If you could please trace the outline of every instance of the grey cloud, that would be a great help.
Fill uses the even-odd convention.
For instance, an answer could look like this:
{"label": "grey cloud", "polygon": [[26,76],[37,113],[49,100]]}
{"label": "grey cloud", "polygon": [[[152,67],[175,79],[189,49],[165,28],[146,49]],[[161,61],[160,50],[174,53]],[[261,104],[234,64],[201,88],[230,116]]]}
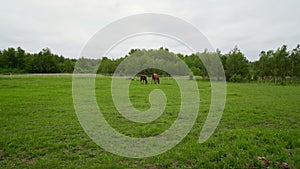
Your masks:
{"label": "grey cloud", "polygon": [[[235,0],[189,1],[160,1],[156,0],[150,1],[140,1],[136,0],[122,1],[117,0],[107,1],[98,1],[94,0],[90,1],[79,0],[69,1],[64,0],[58,1],[38,1],[34,0],[24,1],[11,0],[4,3],[0,6],[0,49],[20,46],[30,52],[37,52],[44,47],[49,47],[55,52],[63,55],[67,57],[79,57],[80,52],[86,43],[99,29],[116,20],[129,15],[141,13],[160,13],[167,14],[184,19],[197,27],[208,38],[215,48],[219,48],[223,52],[227,52],[237,44],[250,60],[256,60],[260,50],[275,49],[283,44],[287,44],[291,48],[295,47],[300,41],[300,23],[299,19],[300,13],[298,9],[300,5],[300,1],[296,0],[288,0],[284,1],[276,0],[270,1],[253,0],[239,1]],[[165,46],[176,51],[181,50],[179,44],[169,42],[164,44],[158,44],[158,46]],[[156,46],[149,42],[143,42],[142,46],[149,47]],[[127,53],[114,51],[115,57],[122,56]],[[135,43],[128,43],[121,48],[129,48]],[[167,30],[172,28],[166,27]]]}

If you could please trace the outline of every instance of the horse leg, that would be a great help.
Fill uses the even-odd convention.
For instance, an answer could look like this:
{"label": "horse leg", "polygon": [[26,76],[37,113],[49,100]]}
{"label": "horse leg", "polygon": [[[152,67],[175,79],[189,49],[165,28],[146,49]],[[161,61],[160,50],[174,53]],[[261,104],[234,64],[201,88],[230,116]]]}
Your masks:
{"label": "horse leg", "polygon": [[140,79],[140,84],[143,84],[143,78]]}

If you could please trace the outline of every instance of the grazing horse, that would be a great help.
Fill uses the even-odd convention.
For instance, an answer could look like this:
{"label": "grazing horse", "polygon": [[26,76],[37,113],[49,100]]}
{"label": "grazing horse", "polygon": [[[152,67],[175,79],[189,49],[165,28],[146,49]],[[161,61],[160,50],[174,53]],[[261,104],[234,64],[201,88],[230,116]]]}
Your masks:
{"label": "grazing horse", "polygon": [[147,84],[148,83],[147,78],[147,76],[143,75],[141,75],[140,78],[140,83],[144,83]]}
{"label": "grazing horse", "polygon": [[155,72],[152,76],[152,82],[153,80],[155,84],[158,83],[156,84],[160,84],[160,80],[157,74]]}

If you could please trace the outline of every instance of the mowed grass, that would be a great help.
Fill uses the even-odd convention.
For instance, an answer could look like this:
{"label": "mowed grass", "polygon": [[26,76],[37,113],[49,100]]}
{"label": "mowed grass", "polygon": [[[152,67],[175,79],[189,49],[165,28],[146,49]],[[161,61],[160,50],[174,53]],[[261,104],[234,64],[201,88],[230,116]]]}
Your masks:
{"label": "mowed grass", "polygon": [[[270,161],[270,168],[277,168],[277,162],[286,162],[292,168],[300,168],[300,86],[277,86],[269,84],[245,83],[227,83],[227,98],[225,110],[221,120],[214,134],[203,144],[198,144],[199,134],[207,116],[210,103],[210,83],[206,81],[198,81],[201,100],[200,112],[194,126],[188,135],[174,148],[162,154],[152,157],[140,159],[135,159],[123,157],[107,152],[92,141],[83,130],[79,123],[73,106],[72,95],[72,76],[23,76],[10,78],[5,76],[0,77],[0,168],[264,168],[263,164],[256,159],[261,155]],[[111,97],[110,85],[111,79],[107,77],[96,77],[96,95],[99,107],[112,127],[126,135],[134,137],[147,137],[156,135],[169,128],[176,118],[180,108],[180,91],[175,81],[171,78],[162,78],[160,85],[149,84],[143,86],[137,81],[131,81],[130,90],[130,98],[134,106],[141,111],[147,110],[150,106],[148,95],[154,89],[160,89],[165,92],[168,99],[166,109],[162,116],[153,122],[146,124],[139,124],[129,121],[117,112]]]}

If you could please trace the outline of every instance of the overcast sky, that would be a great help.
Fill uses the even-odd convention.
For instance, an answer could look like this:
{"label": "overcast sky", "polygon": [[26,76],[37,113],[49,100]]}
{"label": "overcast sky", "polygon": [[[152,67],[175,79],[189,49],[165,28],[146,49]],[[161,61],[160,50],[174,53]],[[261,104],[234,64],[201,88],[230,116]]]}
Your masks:
{"label": "overcast sky", "polygon": [[[210,41],[214,48],[219,48],[224,54],[237,45],[249,60],[257,60],[261,50],[275,49],[284,44],[288,45],[288,49],[295,48],[300,42],[300,0],[211,0],[207,1],[193,0],[188,1],[176,0],[152,0],[148,1],[134,0],[109,0],[105,1],[97,0],[28,0],[24,1],[20,0],[1,1],[0,12],[0,50],[10,47],[21,47],[29,52],[38,52],[45,47],[49,47],[53,53],[60,54],[66,57],[78,58],[82,49],[87,42],[96,32],[110,23],[124,17],[135,14],[146,13],[159,13],[171,15],[182,19],[190,23],[199,29]],[[170,40],[163,38],[145,36],[143,39],[134,38],[124,42],[115,48],[111,53],[111,57],[118,57],[123,56],[132,48],[157,48],[160,46],[164,46],[175,52],[189,52]]]}

